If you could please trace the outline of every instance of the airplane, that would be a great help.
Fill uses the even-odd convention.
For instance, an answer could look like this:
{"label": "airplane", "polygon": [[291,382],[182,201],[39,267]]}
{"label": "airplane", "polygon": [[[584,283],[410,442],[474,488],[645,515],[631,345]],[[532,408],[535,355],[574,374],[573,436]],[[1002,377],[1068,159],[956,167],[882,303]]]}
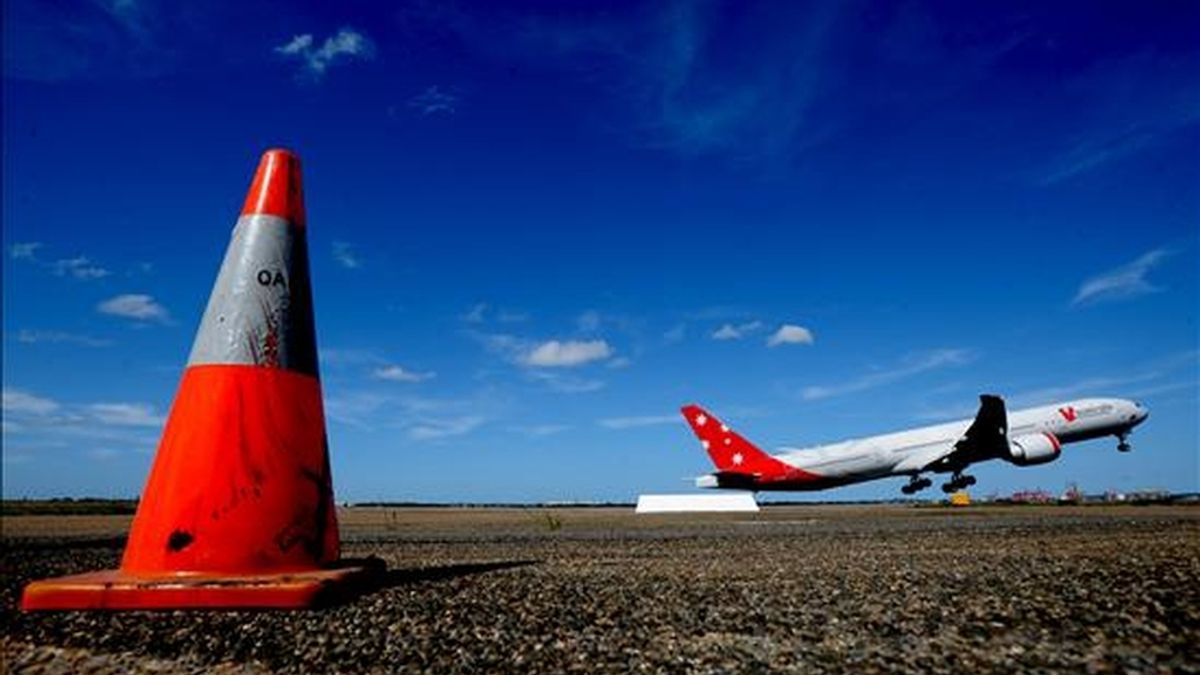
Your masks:
{"label": "airplane", "polygon": [[1000,458],[1021,467],[1048,463],[1060,457],[1062,444],[1116,435],[1120,452],[1129,452],[1128,433],[1148,417],[1149,411],[1140,403],[1120,398],[1091,398],[1009,412],[1001,396],[980,395],[980,407],[975,418],[802,449],[784,448],[782,454],[768,455],[698,405],[686,405],[680,410],[718,470],[696,479],[697,487],[765,491],[815,491],[894,476],[907,476],[910,480],[900,490],[909,496],[934,484],[924,473],[952,474],[941,490],[948,494],[977,483],[975,477],[962,472],[974,463]]}

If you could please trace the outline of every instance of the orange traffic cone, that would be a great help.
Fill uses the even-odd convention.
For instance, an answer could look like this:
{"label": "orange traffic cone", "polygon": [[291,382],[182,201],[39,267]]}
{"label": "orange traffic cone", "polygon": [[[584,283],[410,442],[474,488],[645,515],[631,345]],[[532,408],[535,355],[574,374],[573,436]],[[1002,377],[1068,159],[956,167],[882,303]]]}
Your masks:
{"label": "orange traffic cone", "polygon": [[308,607],[328,600],[330,592],[364,578],[365,568],[338,566],[339,538],[332,488],[318,369],[305,232],[305,215],[298,157],[283,149],[265,152],[244,205],[207,306],[134,520],[120,568],[34,582],[24,588],[23,610]]}

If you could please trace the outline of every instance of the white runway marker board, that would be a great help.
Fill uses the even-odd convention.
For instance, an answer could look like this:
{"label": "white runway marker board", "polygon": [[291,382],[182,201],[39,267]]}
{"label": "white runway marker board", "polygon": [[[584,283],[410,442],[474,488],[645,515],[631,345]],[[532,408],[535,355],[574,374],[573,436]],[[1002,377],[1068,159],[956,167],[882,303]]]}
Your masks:
{"label": "white runway marker board", "polygon": [[635,512],[639,514],[662,513],[739,512],[744,513],[755,513],[760,510],[752,492],[731,492],[718,494],[644,494],[639,496]]}

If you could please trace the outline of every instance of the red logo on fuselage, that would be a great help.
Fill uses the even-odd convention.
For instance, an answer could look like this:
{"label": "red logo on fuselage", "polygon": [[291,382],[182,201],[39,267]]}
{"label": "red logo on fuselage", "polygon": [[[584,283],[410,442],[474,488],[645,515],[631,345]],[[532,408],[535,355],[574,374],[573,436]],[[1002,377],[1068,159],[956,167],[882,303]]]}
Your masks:
{"label": "red logo on fuselage", "polygon": [[1067,422],[1074,422],[1077,418],[1077,413],[1073,407],[1066,407],[1062,408],[1059,408],[1058,411]]}

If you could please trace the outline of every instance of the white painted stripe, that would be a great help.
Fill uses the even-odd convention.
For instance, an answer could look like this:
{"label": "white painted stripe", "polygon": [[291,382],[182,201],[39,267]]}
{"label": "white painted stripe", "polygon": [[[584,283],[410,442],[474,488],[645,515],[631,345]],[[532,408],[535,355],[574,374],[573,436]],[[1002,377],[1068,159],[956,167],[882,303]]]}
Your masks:
{"label": "white painted stripe", "polygon": [[235,228],[193,345],[187,365],[233,364],[283,368],[317,376],[317,358],[305,231],[276,216],[257,214],[240,217]]}

